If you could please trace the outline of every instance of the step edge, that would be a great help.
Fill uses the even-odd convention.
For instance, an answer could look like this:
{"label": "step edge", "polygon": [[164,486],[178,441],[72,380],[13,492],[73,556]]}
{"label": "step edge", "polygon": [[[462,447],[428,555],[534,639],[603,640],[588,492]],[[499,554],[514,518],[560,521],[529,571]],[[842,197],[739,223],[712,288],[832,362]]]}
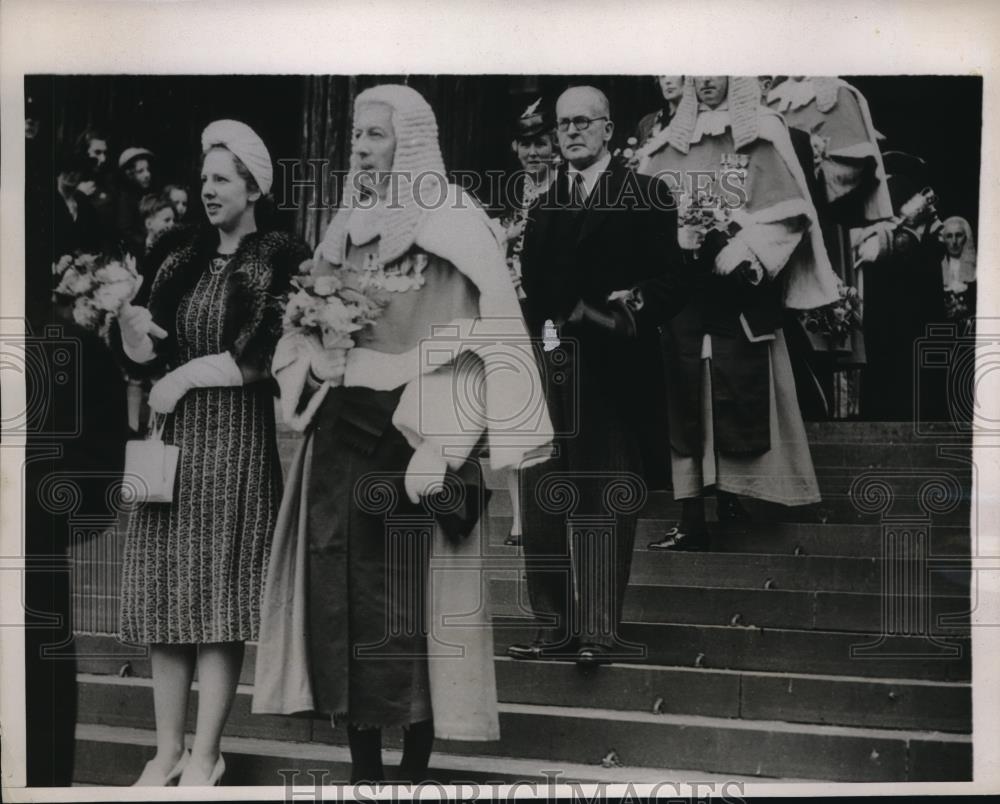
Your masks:
{"label": "step edge", "polygon": [[[732,728],[755,731],[767,730],[791,733],[851,737],[864,737],[908,742],[916,740],[958,743],[971,743],[971,734],[908,729],[883,729],[870,727],[823,724],[808,724],[786,721],[740,719],[688,714],[656,714],[633,710],[618,710],[534,704],[502,703],[497,704],[500,713],[566,718],[571,717],[592,720],[710,728]],[[130,687],[152,688],[152,678],[128,678]],[[252,696],[252,685],[238,684],[237,696]],[[193,682],[192,689],[197,691],[199,683]],[[103,682],[98,682],[105,686],[112,686]]]}
{"label": "step edge", "polygon": [[[856,684],[913,687],[936,689],[972,690],[973,686],[971,681],[956,680],[952,681],[933,679],[843,675],[727,668],[696,668],[688,666],[613,662],[606,667],[622,673],[680,673],[692,675],[730,676],[753,679],[777,679],[808,682],[812,681],[827,682],[833,684]],[[101,673],[77,672],[77,682],[111,685],[141,680],[149,680],[149,676],[120,676],[115,673]],[[524,662],[505,656],[494,656],[494,663],[525,666]],[[530,666],[554,665],[568,668],[571,662],[551,662],[547,663],[534,663]]]}
{"label": "step edge", "polygon": [[[568,769],[560,775],[576,780],[584,772],[589,775],[602,774],[597,782],[652,782],[651,773],[657,773],[655,781],[665,782],[661,774],[684,775],[704,781],[722,780],[751,782],[770,781],[805,783],[826,783],[822,780],[743,776],[707,771],[660,768],[652,766],[625,766],[613,769],[606,769],[600,766],[535,758],[433,752],[430,767],[451,770],[477,769],[486,764],[494,764],[498,772],[510,773],[527,764],[544,763],[559,764],[559,770]],[[282,758],[350,762],[349,748],[334,744],[229,736],[222,737],[223,752],[249,755],[263,754]],[[76,741],[155,746],[155,730],[97,724],[81,724],[77,726]],[[400,749],[383,748],[383,756],[388,765],[397,765],[402,755]],[[261,786],[254,789],[262,790],[268,786]],[[651,777],[637,780],[637,776]],[[503,766],[511,769],[504,772]],[[543,776],[538,770],[536,776]]]}

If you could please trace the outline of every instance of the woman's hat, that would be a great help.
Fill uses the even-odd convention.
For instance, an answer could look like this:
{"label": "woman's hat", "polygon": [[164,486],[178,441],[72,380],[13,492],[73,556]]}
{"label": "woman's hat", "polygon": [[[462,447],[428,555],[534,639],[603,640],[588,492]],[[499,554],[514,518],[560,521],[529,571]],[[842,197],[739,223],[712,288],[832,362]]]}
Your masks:
{"label": "woman's hat", "polygon": [[515,122],[514,135],[516,139],[526,139],[553,132],[555,126],[555,122],[551,113],[548,109],[542,107],[542,98],[538,98],[535,102],[528,106]]}
{"label": "woman's hat", "polygon": [[240,121],[227,119],[213,121],[204,130],[201,137],[203,154],[215,146],[225,147],[241,161],[253,177],[262,193],[267,194],[270,190],[273,178],[273,168],[270,154],[262,139],[251,127]]}
{"label": "woman's hat", "polygon": [[132,161],[140,157],[154,157],[153,152],[145,148],[139,147],[128,147],[121,154],[118,162],[119,168],[124,168]]}

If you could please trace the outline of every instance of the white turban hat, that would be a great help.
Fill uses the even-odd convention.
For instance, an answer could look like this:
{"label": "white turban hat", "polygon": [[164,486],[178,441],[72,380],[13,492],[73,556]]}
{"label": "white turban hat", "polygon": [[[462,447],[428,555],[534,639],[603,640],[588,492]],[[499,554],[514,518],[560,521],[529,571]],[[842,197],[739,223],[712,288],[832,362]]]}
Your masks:
{"label": "white turban hat", "polygon": [[209,124],[203,131],[201,140],[203,154],[213,147],[221,146],[231,151],[246,167],[263,193],[268,193],[272,185],[273,171],[270,154],[262,139],[247,124],[234,120],[218,120]]}

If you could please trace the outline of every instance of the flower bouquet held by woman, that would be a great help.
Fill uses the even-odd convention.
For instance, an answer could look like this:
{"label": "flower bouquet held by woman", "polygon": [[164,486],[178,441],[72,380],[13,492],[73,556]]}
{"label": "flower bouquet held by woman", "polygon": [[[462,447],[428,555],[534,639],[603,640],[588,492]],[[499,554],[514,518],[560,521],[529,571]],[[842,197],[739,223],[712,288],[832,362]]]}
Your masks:
{"label": "flower bouquet held by woman", "polygon": [[82,254],[78,255],[64,255],[53,267],[53,274],[60,279],[53,292],[55,303],[72,302],[72,318],[77,325],[86,330],[95,332],[107,341],[111,322],[125,304],[133,299],[141,286],[142,278],[137,272],[134,258],[127,256],[122,260],[107,259],[99,255]]}

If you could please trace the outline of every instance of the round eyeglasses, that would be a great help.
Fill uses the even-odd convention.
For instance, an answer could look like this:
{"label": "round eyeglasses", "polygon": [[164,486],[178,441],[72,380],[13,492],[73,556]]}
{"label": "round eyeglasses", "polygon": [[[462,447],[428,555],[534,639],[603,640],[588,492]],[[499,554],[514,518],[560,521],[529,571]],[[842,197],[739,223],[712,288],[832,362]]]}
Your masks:
{"label": "round eyeglasses", "polygon": [[571,118],[562,118],[557,121],[557,127],[560,132],[567,132],[571,123],[577,131],[585,131],[590,127],[591,123],[600,120],[607,120],[608,116],[601,116],[593,118],[580,116]]}

